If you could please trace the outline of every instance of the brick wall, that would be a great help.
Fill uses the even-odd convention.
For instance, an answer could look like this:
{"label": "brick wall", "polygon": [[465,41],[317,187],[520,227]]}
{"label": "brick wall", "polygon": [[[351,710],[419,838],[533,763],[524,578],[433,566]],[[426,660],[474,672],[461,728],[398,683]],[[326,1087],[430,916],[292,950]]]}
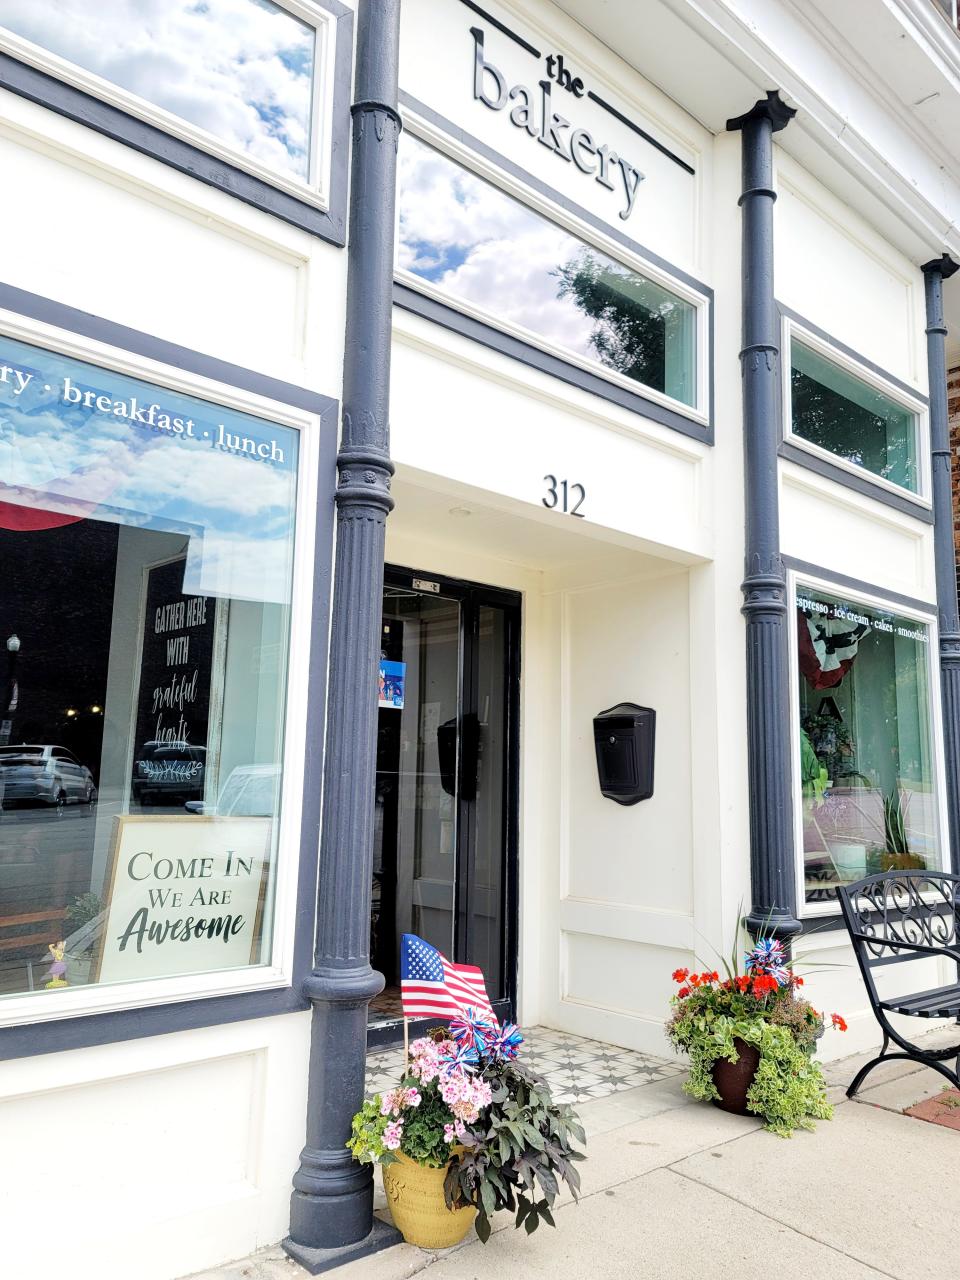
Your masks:
{"label": "brick wall", "polygon": [[[948,372],[947,382],[948,402],[948,412],[950,428],[950,446],[952,458],[952,496],[954,535],[958,564],[960,564],[960,367],[955,367]],[[960,569],[958,569],[958,585],[960,585]]]}

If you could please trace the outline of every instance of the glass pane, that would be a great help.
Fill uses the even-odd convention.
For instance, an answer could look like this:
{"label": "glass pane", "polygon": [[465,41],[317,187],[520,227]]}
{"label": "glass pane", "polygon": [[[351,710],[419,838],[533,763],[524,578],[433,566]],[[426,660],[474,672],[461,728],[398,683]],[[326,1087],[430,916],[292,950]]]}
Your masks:
{"label": "glass pane", "polygon": [[316,30],[270,0],[116,0],[98,5],[90,0],[57,0],[56,4],[28,0],[5,0],[0,17],[2,24],[17,35],[183,119],[273,169],[306,180],[309,176],[310,132],[316,37]]}
{"label": "glass pane", "polygon": [[848,461],[913,492],[918,492],[920,482],[916,414],[794,339],[791,345],[792,430],[795,434]]}
{"label": "glass pane", "polygon": [[278,826],[297,467],[297,432],[276,424],[8,339],[0,339],[0,639],[7,653],[0,680],[0,993],[221,970],[269,961]]}
{"label": "glass pane", "polygon": [[796,599],[798,638],[801,740],[800,748],[806,901],[819,902],[835,898],[835,886],[884,870],[941,866],[929,694],[929,628],[913,620],[802,587]]}
{"label": "glass pane", "polygon": [[492,322],[509,322],[550,345],[571,352],[694,407],[696,403],[696,307],[587,244],[410,135],[401,137],[399,266],[433,285],[454,300],[482,310]]}
{"label": "glass pane", "polygon": [[507,737],[507,621],[503,610],[481,606],[478,612],[478,748],[476,766],[475,846],[469,897],[468,959],[483,970],[490,999],[505,997],[503,963],[505,933],[503,880],[507,823],[507,788],[508,754]]}
{"label": "glass pane", "polygon": [[404,931],[419,935],[453,960],[454,952],[460,666],[460,606],[456,600],[389,587],[385,588],[381,651],[371,952],[374,966],[386,976],[386,990],[371,1005],[371,1017],[399,1017],[402,1013],[399,997],[399,941]]}

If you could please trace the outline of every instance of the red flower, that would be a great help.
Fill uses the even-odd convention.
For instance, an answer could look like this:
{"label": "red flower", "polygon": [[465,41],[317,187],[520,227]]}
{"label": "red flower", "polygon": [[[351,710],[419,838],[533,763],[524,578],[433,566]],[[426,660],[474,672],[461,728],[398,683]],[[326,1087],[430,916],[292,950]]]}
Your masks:
{"label": "red flower", "polygon": [[675,982],[680,983],[684,982],[689,976],[689,970],[685,968],[678,968],[673,972],[672,977]]}
{"label": "red flower", "polygon": [[712,982],[719,982],[719,975],[717,971],[714,971],[709,974],[709,980]]}
{"label": "red flower", "polygon": [[738,975],[736,978],[736,985],[739,992],[745,992],[749,986],[750,982],[749,976],[745,975]]}
{"label": "red flower", "polygon": [[798,987],[804,985],[804,979],[798,975],[794,974],[791,974],[791,984]]}
{"label": "red flower", "polygon": [[836,1013],[832,1013],[831,1018],[833,1027],[839,1031],[844,1032],[848,1030],[848,1025],[843,1017]]}
{"label": "red flower", "polygon": [[702,980],[700,974],[690,974],[689,980],[692,986],[696,988],[700,986]]}
{"label": "red flower", "polygon": [[768,992],[775,991],[778,986],[777,982],[770,974],[760,973],[753,976],[752,981],[752,993],[756,999],[762,999]]}
{"label": "red flower", "polygon": [[691,992],[691,988],[688,986],[682,986],[677,993],[679,998],[683,998],[689,996]]}

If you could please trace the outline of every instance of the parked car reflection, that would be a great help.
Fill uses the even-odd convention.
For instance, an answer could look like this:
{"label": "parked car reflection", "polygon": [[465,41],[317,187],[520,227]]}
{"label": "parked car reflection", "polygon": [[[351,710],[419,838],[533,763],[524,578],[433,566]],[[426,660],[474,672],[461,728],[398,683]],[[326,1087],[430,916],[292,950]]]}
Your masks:
{"label": "parked car reflection", "polygon": [[141,748],[133,768],[132,790],[134,799],[142,805],[173,805],[200,797],[203,793],[206,748],[179,741],[147,741]]}
{"label": "parked car reflection", "polygon": [[185,806],[190,813],[208,816],[273,816],[277,813],[281,770],[279,765],[273,764],[236,766],[226,779],[215,805],[198,801],[187,802]]}
{"label": "parked car reflection", "polygon": [[2,781],[3,806],[8,807],[17,803],[41,803],[61,808],[68,803],[90,804],[97,797],[97,790],[91,771],[64,748],[51,745],[22,744],[17,746],[0,746],[0,777]]}

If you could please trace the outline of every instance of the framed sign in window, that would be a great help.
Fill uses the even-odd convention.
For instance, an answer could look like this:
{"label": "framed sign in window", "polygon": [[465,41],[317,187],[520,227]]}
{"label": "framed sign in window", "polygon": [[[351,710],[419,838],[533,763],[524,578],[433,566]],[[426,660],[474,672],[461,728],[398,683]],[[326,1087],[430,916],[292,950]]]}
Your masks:
{"label": "framed sign in window", "polygon": [[94,982],[129,981],[257,964],[262,935],[263,909],[271,847],[271,819],[263,817],[121,815],[116,818],[108,873],[105,912],[99,950],[90,980]]}

